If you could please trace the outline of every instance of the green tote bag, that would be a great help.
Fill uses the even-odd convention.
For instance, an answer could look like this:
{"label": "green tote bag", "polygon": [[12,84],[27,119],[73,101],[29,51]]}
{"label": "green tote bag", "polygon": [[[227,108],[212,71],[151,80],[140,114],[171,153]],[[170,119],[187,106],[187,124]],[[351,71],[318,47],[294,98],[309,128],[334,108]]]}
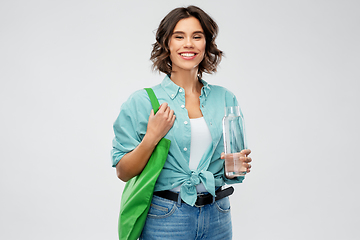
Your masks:
{"label": "green tote bag", "polygon": [[[150,206],[156,181],[163,167],[167,157],[170,146],[170,140],[162,138],[157,145],[152,154],[147,164],[143,170],[139,175],[134,177],[127,182],[123,191],[121,202],[119,220],[118,231],[120,240],[133,240],[138,239],[142,231]],[[156,113],[160,105],[152,89],[150,88],[145,88],[150,98],[154,113]]]}

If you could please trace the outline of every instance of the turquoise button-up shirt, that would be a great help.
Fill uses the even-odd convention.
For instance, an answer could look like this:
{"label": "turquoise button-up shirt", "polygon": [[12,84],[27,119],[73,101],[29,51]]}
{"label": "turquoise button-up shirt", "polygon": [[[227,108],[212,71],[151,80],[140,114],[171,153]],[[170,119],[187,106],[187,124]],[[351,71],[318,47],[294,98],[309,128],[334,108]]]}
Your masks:
{"label": "turquoise button-up shirt", "polygon": [[[160,103],[166,102],[171,109],[174,110],[176,117],[174,124],[165,137],[171,141],[171,143],[168,156],[162,171],[155,185],[155,191],[169,190],[181,185],[180,192],[182,200],[192,206],[194,205],[197,197],[196,185],[202,183],[210,194],[215,195],[215,188],[225,184],[238,183],[242,182],[245,177],[239,177],[232,179],[227,179],[224,174],[224,160],[221,159],[221,154],[224,150],[224,145],[222,131],[222,119],[224,115],[224,108],[227,106],[239,106],[236,98],[231,92],[222,87],[208,84],[206,81],[202,80],[203,86],[201,90],[200,101],[200,108],[211,134],[212,142],[202,157],[196,170],[192,171],[189,167],[190,151],[191,131],[190,121],[187,110],[185,107],[185,93],[184,89],[178,86],[166,75],[161,84],[157,85],[152,88]],[[124,155],[134,149],[142,140],[146,133],[148,120],[152,107],[150,100],[146,91],[143,89],[132,94],[126,102],[122,104],[120,113],[113,126],[114,128],[115,137],[112,144],[113,148],[111,152],[112,158],[112,165],[114,168]]]}

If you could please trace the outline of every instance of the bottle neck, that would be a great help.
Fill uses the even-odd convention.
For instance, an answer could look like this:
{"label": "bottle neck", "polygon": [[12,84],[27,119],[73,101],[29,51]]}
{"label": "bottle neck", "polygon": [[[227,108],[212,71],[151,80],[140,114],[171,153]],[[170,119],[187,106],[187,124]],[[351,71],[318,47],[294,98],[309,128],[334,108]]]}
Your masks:
{"label": "bottle neck", "polygon": [[233,117],[240,116],[240,111],[239,106],[232,106],[228,107],[225,107],[225,116],[231,116]]}

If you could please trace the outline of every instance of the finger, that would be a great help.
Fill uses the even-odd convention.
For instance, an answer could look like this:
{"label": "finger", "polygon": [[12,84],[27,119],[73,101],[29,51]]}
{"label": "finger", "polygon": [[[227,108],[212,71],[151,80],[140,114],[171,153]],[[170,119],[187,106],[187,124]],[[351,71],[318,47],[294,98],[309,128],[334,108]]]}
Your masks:
{"label": "finger", "polygon": [[242,165],[248,169],[252,168],[251,167],[251,164],[246,163],[242,163],[244,164]]}
{"label": "finger", "polygon": [[164,111],[165,116],[167,116],[168,117],[171,109],[170,108],[168,105]]}
{"label": "finger", "polygon": [[171,124],[173,125],[176,118],[176,116],[174,115],[172,115]]}
{"label": "finger", "polygon": [[249,149],[245,149],[240,152],[240,153],[246,156],[248,156],[251,152],[251,150]]}
{"label": "finger", "polygon": [[247,169],[247,173],[249,173],[251,169],[252,166],[251,165],[250,163]]}
{"label": "finger", "polygon": [[152,109],[151,108],[150,117],[153,117],[154,115],[154,110]]}
{"label": "finger", "polygon": [[158,112],[161,111],[159,112],[164,112],[167,108],[168,106],[169,105],[165,102],[161,104],[159,108]]}
{"label": "finger", "polygon": [[223,151],[221,154],[221,159],[224,159],[225,157],[225,153]]}
{"label": "finger", "polygon": [[168,117],[168,120],[171,121],[172,121],[174,114],[174,110],[170,110]]}
{"label": "finger", "polygon": [[244,162],[249,163],[253,160],[252,159],[251,157],[245,157],[244,160]]}

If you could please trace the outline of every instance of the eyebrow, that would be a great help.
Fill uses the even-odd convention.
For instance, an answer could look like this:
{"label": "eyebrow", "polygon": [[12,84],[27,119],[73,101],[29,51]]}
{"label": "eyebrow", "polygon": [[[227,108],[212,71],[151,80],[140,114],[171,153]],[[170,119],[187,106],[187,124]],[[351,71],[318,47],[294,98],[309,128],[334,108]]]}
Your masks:
{"label": "eyebrow", "polygon": [[[204,32],[202,31],[196,31],[191,34],[203,34],[204,36]],[[185,32],[181,31],[175,31],[177,32],[173,32],[173,34],[185,34]]]}

